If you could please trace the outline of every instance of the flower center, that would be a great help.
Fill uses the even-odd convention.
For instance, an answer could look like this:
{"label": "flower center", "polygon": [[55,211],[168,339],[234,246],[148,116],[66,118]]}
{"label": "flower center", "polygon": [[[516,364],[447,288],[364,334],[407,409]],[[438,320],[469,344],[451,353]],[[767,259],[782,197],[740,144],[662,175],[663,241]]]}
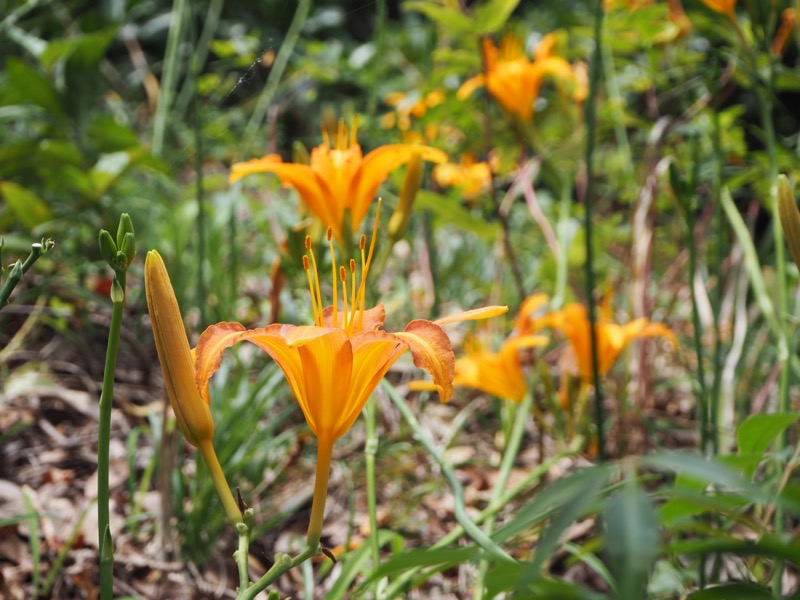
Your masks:
{"label": "flower center", "polygon": [[357,145],[357,138],[358,120],[355,116],[353,123],[348,139],[348,131],[343,119],[339,119],[337,131],[329,133],[327,129],[323,126],[322,131],[323,141],[324,145],[331,149],[331,138],[333,138],[334,144],[333,149],[336,151],[346,152],[351,147]]}
{"label": "flower center", "polygon": [[[329,246],[331,259],[332,295],[332,327],[344,329],[349,336],[362,329],[365,306],[366,282],[375,246],[381,205],[379,198],[377,206],[372,236],[368,252],[366,248],[366,236],[362,234],[359,243],[361,258],[361,276],[357,286],[357,272],[355,259],[351,258],[348,263],[349,271],[342,265],[337,269],[332,231],[332,227],[328,227],[326,237]],[[314,316],[315,325],[325,328],[324,310],[319,275],[310,235],[305,237],[305,247],[308,253],[303,256],[303,265],[307,275]],[[338,294],[339,285],[341,285],[342,301],[341,324],[340,317]]]}

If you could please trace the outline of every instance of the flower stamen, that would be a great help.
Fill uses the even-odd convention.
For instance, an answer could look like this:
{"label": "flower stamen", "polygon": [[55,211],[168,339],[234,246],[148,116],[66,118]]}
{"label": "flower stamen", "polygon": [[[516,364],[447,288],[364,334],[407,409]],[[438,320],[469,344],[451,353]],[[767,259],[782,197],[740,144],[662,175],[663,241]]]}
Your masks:
{"label": "flower stamen", "polygon": [[334,328],[338,327],[338,306],[337,289],[336,274],[337,270],[336,267],[335,252],[332,240],[332,227],[329,226],[326,234],[331,256],[332,282],[332,303],[333,309],[332,322]]}
{"label": "flower stamen", "polygon": [[[310,268],[306,267],[308,257],[304,255],[304,267],[308,273],[310,290],[311,293],[315,324],[319,326],[324,326],[321,293],[317,266],[312,247],[310,234],[305,237],[305,247],[309,254],[311,263]],[[312,283],[311,272],[313,269],[313,281]]]}
{"label": "flower stamen", "polygon": [[[340,266],[340,270],[339,273],[342,287],[343,305],[343,321],[342,326],[344,330],[350,333],[350,330],[348,318],[348,299],[346,282],[347,280],[346,270],[344,266]],[[335,313],[338,308],[339,307],[335,307]]]}

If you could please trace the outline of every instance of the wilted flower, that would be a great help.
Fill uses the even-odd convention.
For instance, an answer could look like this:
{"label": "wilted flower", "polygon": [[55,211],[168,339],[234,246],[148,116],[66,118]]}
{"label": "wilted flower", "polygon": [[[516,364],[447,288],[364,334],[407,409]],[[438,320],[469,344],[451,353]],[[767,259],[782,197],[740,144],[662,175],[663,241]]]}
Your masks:
{"label": "wilted flower", "polygon": [[[392,171],[406,163],[415,155],[419,155],[425,160],[440,163],[447,161],[446,153],[424,145],[396,144],[381,146],[364,156],[356,138],[357,122],[349,133],[341,120],[338,129],[334,134],[323,130],[323,143],[311,150],[310,164],[285,163],[278,154],[269,154],[262,158],[234,164],[230,176],[231,183],[251,173],[271,172],[277,175],[283,184],[295,188],[305,204],[322,222],[332,227],[334,236],[341,241],[343,230],[357,231],[375,198],[379,187]],[[349,223],[344,220],[349,212]]]}

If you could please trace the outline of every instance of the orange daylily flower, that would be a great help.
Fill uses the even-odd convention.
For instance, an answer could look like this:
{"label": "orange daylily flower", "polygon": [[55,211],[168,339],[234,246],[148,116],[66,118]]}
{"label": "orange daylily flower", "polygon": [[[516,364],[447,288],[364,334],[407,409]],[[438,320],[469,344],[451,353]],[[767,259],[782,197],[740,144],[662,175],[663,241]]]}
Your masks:
{"label": "orange daylily flower", "polygon": [[[406,163],[415,155],[420,155],[423,159],[436,163],[446,162],[448,156],[442,151],[428,146],[404,144],[385,145],[373,150],[364,156],[356,138],[357,121],[349,133],[342,120],[334,136],[323,130],[323,143],[311,150],[310,164],[285,163],[278,154],[269,154],[261,158],[233,164],[229,180],[233,183],[248,174],[270,172],[278,176],[284,185],[295,188],[305,204],[323,223],[330,225],[337,240],[342,241],[342,230],[349,225],[349,231],[357,231],[375,198],[379,187],[392,171]],[[350,223],[345,223],[345,216],[348,211]]]}
{"label": "orange daylily flower", "polygon": [[570,81],[574,79],[573,67],[565,59],[552,55],[557,38],[551,32],[542,39],[534,54],[534,61],[529,60],[523,51],[522,40],[515,35],[506,35],[498,49],[489,38],[484,38],[483,46],[485,73],[467,80],[458,91],[458,97],[464,99],[471,95],[473,91],[483,85],[505,110],[520,117],[523,121],[528,121],[532,116],[541,85],[546,76],[553,76],[560,79]]}
{"label": "orange daylily flower", "polygon": [[[219,368],[222,351],[240,341],[250,341],[266,352],[282,369],[311,430],[318,439],[318,457],[312,513],[308,531],[308,543],[312,546],[319,543],[333,443],[349,430],[377,385],[389,369],[405,350],[411,350],[414,364],[431,374],[442,402],[447,401],[452,393],[455,362],[451,344],[442,326],[462,320],[487,318],[507,312],[507,307],[490,307],[469,311],[434,321],[420,319],[410,322],[402,332],[390,333],[382,330],[386,313],[383,305],[365,309],[365,285],[376,241],[374,232],[367,252],[365,235],[360,240],[361,260],[360,283],[357,279],[356,261],[351,259],[348,264],[337,268],[333,249],[332,228],[328,229],[328,241],[331,252],[333,283],[333,305],[323,308],[320,280],[310,238],[306,238],[307,255],[302,258],[308,277],[314,316],[314,325],[302,326],[276,324],[250,330],[238,323],[219,323],[208,328],[201,336],[195,351],[198,387],[202,390],[209,377]],[[341,286],[341,305],[336,291]]]}
{"label": "orange daylily flower", "polygon": [[474,155],[465,152],[458,163],[447,163],[436,165],[432,172],[432,178],[441,187],[459,187],[463,189],[465,199],[471,199],[480,194],[490,190],[492,173],[489,163],[476,161]]}
{"label": "orange daylily flower", "polygon": [[[599,311],[596,327],[599,375],[606,375],[624,348],[634,339],[658,336],[665,337],[677,345],[675,334],[662,323],[653,323],[643,317],[622,325],[610,322],[610,306],[607,298]],[[578,303],[570,303],[561,309],[550,313],[536,321],[536,327],[550,327],[561,331],[567,338],[576,363],[578,374],[584,381],[589,382],[593,377],[591,349],[590,329],[586,307]]]}
{"label": "orange daylily flower", "polygon": [[771,45],[770,52],[774,57],[778,57],[782,55],[789,38],[792,33],[795,29],[797,16],[797,11],[793,8],[785,8],[781,14],[781,24],[779,29],[775,36]]}
{"label": "orange daylily flower", "polygon": [[455,365],[455,377],[453,381],[454,386],[470,387],[502,399],[521,402],[528,389],[520,357],[520,350],[546,345],[549,340],[545,336],[530,335],[528,336],[513,336],[506,339],[498,352],[494,353],[486,350],[474,342],[467,347],[467,354],[457,359]]}

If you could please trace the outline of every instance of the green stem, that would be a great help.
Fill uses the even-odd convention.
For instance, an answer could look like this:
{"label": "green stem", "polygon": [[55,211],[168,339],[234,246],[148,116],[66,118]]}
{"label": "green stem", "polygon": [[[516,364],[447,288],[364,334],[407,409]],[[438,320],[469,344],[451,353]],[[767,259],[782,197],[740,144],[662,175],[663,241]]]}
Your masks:
{"label": "green stem", "polygon": [[603,391],[600,380],[596,323],[596,308],[594,294],[593,218],[594,170],[594,151],[595,147],[597,95],[602,72],[602,26],[604,13],[602,0],[596,0],[594,31],[594,50],[591,62],[589,89],[585,110],[585,123],[587,138],[585,158],[586,168],[586,184],[584,196],[584,208],[585,249],[586,254],[585,269],[587,305],[590,328],[590,340],[594,391],[595,419],[598,445],[598,459],[603,462],[606,457],[604,427]]}
{"label": "green stem", "polygon": [[[386,0],[375,0],[374,42],[375,49],[375,53],[371,62],[374,76],[374,81],[382,81],[381,72],[385,64],[385,35],[387,16]],[[376,112],[377,104],[377,93],[379,86],[373,85],[368,88],[367,113],[368,117],[374,117]]]}
{"label": "green stem", "polygon": [[0,289],[0,310],[8,304],[8,299],[12,291],[19,283],[24,275],[38,259],[41,255],[51,249],[54,245],[53,240],[48,240],[43,243],[36,243],[32,244],[30,253],[24,262],[18,260],[11,268],[7,279]]}
{"label": "green stem", "polygon": [[697,396],[699,418],[700,440],[700,449],[703,454],[707,453],[709,440],[708,421],[709,396],[705,376],[704,357],[702,343],[702,328],[699,313],[699,305],[694,282],[697,271],[697,251],[694,238],[694,222],[692,218],[691,210],[687,210],[685,214],[686,224],[686,243],[689,254],[689,283],[692,305],[693,339],[697,363],[697,377],[699,388]]}
{"label": "green stem", "polygon": [[229,486],[210,439],[202,440],[198,448],[211,477],[216,490],[222,502],[228,518],[232,525],[236,528],[238,523],[242,523],[243,519],[242,514]]}
{"label": "green stem", "polygon": [[464,490],[452,467],[447,461],[443,454],[427,434],[404,400],[388,382],[381,381],[382,388],[388,395],[414,433],[415,439],[419,441],[439,466],[453,492],[455,517],[468,536],[487,552],[490,557],[504,563],[515,563],[517,562],[495,543],[491,539],[486,533],[476,526],[467,513],[464,502]]}
{"label": "green stem", "polygon": [[[790,368],[788,347],[790,342],[788,329],[784,325],[788,302],[787,292],[785,247],[783,233],[779,217],[777,188],[778,178],[777,149],[772,112],[772,98],[774,87],[774,60],[771,53],[767,52],[769,62],[766,89],[759,87],[757,92],[769,161],[769,183],[770,205],[772,212],[772,226],[776,257],[775,273],[777,302],[776,318],[779,329],[778,358],[780,366],[778,406],[780,412],[787,412],[789,408],[789,388]],[[783,560],[777,559],[773,576],[773,597],[780,598],[782,585]],[[775,509],[774,524],[775,534],[778,538],[782,537],[784,528],[783,508],[779,505]],[[777,437],[776,450],[779,454],[786,445],[788,432]]]}
{"label": "green stem", "polygon": [[565,177],[561,185],[561,194],[559,212],[559,219],[556,227],[556,231],[558,239],[558,249],[555,288],[551,305],[553,310],[559,309],[564,303],[568,272],[569,262],[568,242],[570,214],[572,203],[572,185]]}
{"label": "green stem", "polygon": [[[101,576],[101,599],[110,600],[113,596],[113,546],[111,540],[109,514],[109,456],[111,415],[116,364],[117,360],[124,306],[124,287],[115,276],[112,286],[112,311],[104,369],[102,392],[99,403],[98,460],[98,542],[100,550]],[[110,562],[111,568],[107,567]]]}
{"label": "green stem", "polygon": [[161,80],[160,95],[154,118],[151,151],[154,156],[158,157],[162,153],[169,109],[172,103],[178,75],[178,67],[181,61],[179,54],[185,12],[188,0],[174,0],[171,16],[171,23],[165,53],[164,67]]}
{"label": "green stem", "polygon": [[234,559],[237,565],[239,577],[239,591],[246,590],[249,588],[248,558],[249,552],[250,532],[251,530],[245,522],[235,524],[238,538],[238,545],[237,550],[234,554]]}
{"label": "green stem", "polygon": [[[508,439],[501,463],[498,478],[492,490],[490,505],[495,505],[504,494],[511,471],[516,461],[533,402],[533,393],[529,390],[519,405],[515,406],[514,422]],[[484,592],[484,580],[490,563],[485,560],[480,563],[478,575],[476,579],[474,596],[475,600],[482,600]],[[483,528],[487,535],[491,535],[495,522],[496,512],[487,517]]]}
{"label": "green stem", "polygon": [[712,128],[713,146],[715,150],[715,160],[717,167],[715,176],[712,180],[712,196],[715,202],[713,219],[715,232],[713,238],[715,242],[713,264],[713,270],[715,278],[715,287],[711,299],[714,334],[713,363],[713,377],[708,420],[710,429],[709,434],[711,441],[711,455],[716,455],[719,450],[719,430],[718,423],[719,405],[721,401],[722,347],[719,317],[722,303],[722,290],[723,286],[722,271],[722,264],[724,259],[725,237],[724,212],[721,195],[723,176],[722,172],[724,163],[723,150],[721,143],[721,128],[719,118],[719,110],[712,110]]}
{"label": "green stem", "polygon": [[[555,465],[566,457],[578,454],[583,447],[584,441],[581,436],[577,436],[571,442],[567,449],[535,467],[514,487],[500,496],[496,501],[490,501],[489,505],[472,520],[476,524],[480,524],[497,513],[522,492],[527,491],[541,480]],[[423,567],[418,567],[409,570],[393,582],[391,586],[386,590],[385,597],[391,598],[407,585],[410,581]],[[434,544],[431,548],[440,548],[452,543],[466,533],[461,525],[457,525]]]}
{"label": "green stem", "polygon": [[[204,328],[208,323],[206,308],[208,304],[207,298],[205,272],[206,252],[205,218],[203,155],[203,143],[202,128],[200,116],[200,104],[198,96],[197,85],[200,70],[200,66],[196,60],[192,62],[191,77],[193,84],[192,106],[193,112],[192,126],[195,140],[195,156],[196,196],[198,210],[196,224],[196,229],[198,249],[197,258],[197,305],[200,310],[200,319]],[[196,28],[192,24],[193,39]]]}
{"label": "green stem", "polygon": [[[380,565],[380,546],[378,526],[375,464],[378,445],[375,399],[373,394],[368,400],[365,407],[366,438],[365,451],[367,487],[367,501],[371,535],[370,540],[373,572],[377,570]],[[375,584],[375,599],[379,596],[380,581],[376,579]]]}
{"label": "green stem", "polygon": [[311,0],[298,0],[297,9],[268,77],[264,89],[259,98],[244,132],[244,140],[247,142],[254,139],[263,123],[269,107],[272,102],[275,92],[299,37],[302,28],[308,16],[311,5]]}
{"label": "green stem", "polygon": [[301,553],[294,557],[281,553],[276,554],[274,563],[264,576],[244,590],[239,590],[236,600],[254,600],[258,594],[268,586],[276,581],[283,573],[313,557],[318,553],[319,549],[318,544],[314,546],[307,546]]}

